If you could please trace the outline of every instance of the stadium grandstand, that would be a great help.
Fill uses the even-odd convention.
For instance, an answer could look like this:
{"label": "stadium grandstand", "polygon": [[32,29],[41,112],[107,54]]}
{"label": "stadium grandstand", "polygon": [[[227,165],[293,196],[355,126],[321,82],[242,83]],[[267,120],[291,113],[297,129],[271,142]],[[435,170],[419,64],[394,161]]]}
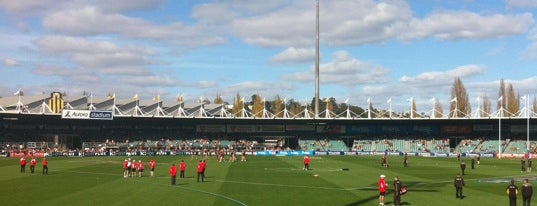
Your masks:
{"label": "stadium grandstand", "polygon": [[[381,115],[366,109],[364,114],[357,114],[348,109],[339,115],[325,110],[316,118],[310,111],[307,105],[303,107],[303,113],[292,115],[285,107],[280,115],[274,114],[264,108],[261,115],[252,114],[251,109],[246,106],[237,114],[232,114],[231,105],[221,104],[212,104],[202,100],[197,103],[187,103],[180,101],[163,102],[159,97],[147,100],[135,98],[118,99],[113,95],[101,98],[92,95],[76,96],[66,96],[56,91],[46,95],[24,96],[21,91],[18,95],[0,98],[0,140],[3,154],[42,152],[61,155],[80,155],[163,154],[185,154],[209,152],[221,149],[238,151],[246,150],[251,153],[269,151],[295,151],[321,153],[357,153],[380,154],[390,153],[441,154],[447,155],[456,153],[473,154],[493,154],[518,155],[528,153],[537,153],[537,114],[524,106],[517,114],[506,114],[503,108],[491,114],[484,114],[477,108],[477,112],[460,117],[450,116],[435,117],[433,109],[431,115],[420,115],[404,117],[393,115]],[[424,114],[410,110],[410,114]]]}

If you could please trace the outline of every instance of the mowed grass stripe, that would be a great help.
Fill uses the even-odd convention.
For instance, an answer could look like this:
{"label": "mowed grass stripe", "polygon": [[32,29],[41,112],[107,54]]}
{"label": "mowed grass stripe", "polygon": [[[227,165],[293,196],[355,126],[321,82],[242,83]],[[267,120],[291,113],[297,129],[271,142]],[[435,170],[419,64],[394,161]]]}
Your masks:
{"label": "mowed grass stripe", "polygon": [[[50,168],[50,175],[41,175],[41,165],[37,165],[37,174],[31,175],[28,168],[26,174],[19,174],[18,159],[0,158],[0,205],[97,205],[239,205],[378,205],[376,182],[380,174],[385,174],[392,190],[393,176],[398,175],[404,184],[409,187],[409,193],[403,196],[403,201],[412,206],[429,205],[505,205],[507,201],[505,193],[506,182],[511,178],[516,178],[520,187],[522,178],[532,178],[534,184],[536,178],[533,173],[520,173],[520,160],[495,159],[483,158],[475,170],[470,170],[470,159],[463,158],[467,165],[466,185],[464,189],[465,199],[459,200],[454,197],[453,179],[456,173],[460,172],[459,163],[455,158],[437,158],[409,157],[409,168],[403,168],[402,157],[388,156],[389,169],[380,167],[380,156],[312,156],[311,171],[303,171],[302,157],[249,157],[247,162],[226,162],[218,163],[214,157],[210,157],[207,164],[207,183],[196,183],[196,165],[199,159],[193,159],[189,156],[159,156],[157,157],[131,157],[146,162],[151,159],[157,159],[156,177],[150,178],[147,166],[142,178],[123,178],[121,164],[125,157],[49,158]],[[178,179],[178,186],[170,186],[168,168],[173,163],[177,165],[182,158],[187,164],[186,179]],[[391,203],[392,195],[390,190],[385,200]],[[337,171],[347,167],[350,171]],[[317,173],[319,177],[312,176]]]}

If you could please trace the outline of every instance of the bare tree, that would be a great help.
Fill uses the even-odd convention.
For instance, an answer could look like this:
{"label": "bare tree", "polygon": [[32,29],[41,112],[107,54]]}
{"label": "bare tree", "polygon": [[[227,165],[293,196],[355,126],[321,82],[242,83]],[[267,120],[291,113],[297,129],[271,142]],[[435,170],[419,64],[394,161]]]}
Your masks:
{"label": "bare tree", "polygon": [[244,99],[242,98],[241,97],[239,93],[238,92],[235,98],[232,110],[232,114],[236,117],[242,117],[242,111],[244,107]]}
{"label": "bare tree", "polygon": [[537,113],[537,97],[534,96],[533,103],[533,111],[532,109],[533,113]]}
{"label": "bare tree", "polygon": [[489,97],[485,94],[483,95],[482,110],[480,112],[480,117],[487,117],[491,115],[491,103]]}
{"label": "bare tree", "polygon": [[437,98],[435,98],[435,110],[434,117],[437,118],[441,118],[443,115],[443,109],[441,104]]}
{"label": "bare tree", "polygon": [[283,117],[283,102],[280,97],[281,96],[277,95],[276,96],[271,106],[272,106],[272,110],[273,114],[277,115],[277,117]]}
{"label": "bare tree", "polygon": [[418,113],[417,115],[417,110],[416,105],[414,100],[412,100],[411,104],[412,110],[410,114],[411,115],[410,118],[414,118],[417,117]]}
{"label": "bare tree", "polygon": [[454,81],[452,88],[451,94],[450,109],[450,116],[460,117],[464,117],[470,114],[471,114],[471,108],[467,92],[459,76]]}
{"label": "bare tree", "polygon": [[213,101],[214,104],[222,104],[224,103],[223,99],[221,95],[217,94],[214,100]]}
{"label": "bare tree", "polygon": [[518,95],[515,94],[514,89],[512,84],[509,84],[507,90],[507,107],[508,115],[511,116],[516,116],[518,112],[519,108],[519,99]]}
{"label": "bare tree", "polygon": [[294,101],[294,99],[291,99],[289,103],[289,113],[293,116],[295,116],[301,113],[302,111],[302,107],[300,103],[301,102]]}
{"label": "bare tree", "polygon": [[252,103],[253,101],[252,110],[252,115],[256,117],[262,117],[262,112],[261,112],[264,106],[264,103],[261,99],[261,98],[259,94],[256,94],[252,96]]}

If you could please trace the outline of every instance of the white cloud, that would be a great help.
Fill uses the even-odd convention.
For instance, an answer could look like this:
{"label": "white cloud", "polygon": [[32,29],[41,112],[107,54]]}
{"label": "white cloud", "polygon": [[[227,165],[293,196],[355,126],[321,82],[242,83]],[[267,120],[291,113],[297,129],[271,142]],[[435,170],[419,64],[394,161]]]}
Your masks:
{"label": "white cloud", "polygon": [[116,0],[112,1],[106,0],[97,0],[95,4],[96,5],[97,5],[105,11],[108,12],[116,12],[135,11],[153,9],[158,7],[161,6],[164,1],[165,0]]}
{"label": "white cloud", "polygon": [[16,60],[14,59],[9,58],[5,58],[3,62],[5,66],[17,66],[18,64]]}
{"label": "white cloud", "polygon": [[0,0],[0,8],[8,13],[20,14],[27,15],[34,15],[40,13],[47,10],[57,4],[58,1],[54,0],[41,0],[37,1],[33,0],[15,0],[17,1],[9,0]]}
{"label": "white cloud", "polygon": [[485,69],[480,66],[476,65],[464,65],[448,71],[441,71],[425,72],[418,75],[414,77],[404,76],[400,78],[400,83],[411,84],[428,85],[432,85],[451,84],[456,77],[464,78],[465,77],[469,77],[482,74],[484,73]]}
{"label": "white cloud", "polygon": [[166,25],[156,25],[143,19],[130,17],[120,14],[115,13],[111,14],[106,14],[96,7],[86,7],[79,9],[56,12],[46,16],[43,20],[43,27],[54,32],[70,35],[89,36],[111,34],[116,34],[130,38],[169,42],[180,45],[191,46],[207,46],[221,44],[225,42],[223,38],[214,35],[215,33],[202,26],[188,26],[182,23],[177,22]]}
{"label": "white cloud", "polygon": [[36,46],[45,54],[52,56],[63,56],[68,60],[75,63],[79,66],[84,68],[93,69],[109,74],[117,74],[144,75],[148,74],[148,69],[143,67],[152,64],[148,59],[155,53],[151,50],[134,46],[120,46],[112,42],[106,41],[95,41],[84,38],[57,36],[46,36],[35,41]]}
{"label": "white cloud", "polygon": [[[398,31],[394,29],[406,19],[409,20],[411,16],[411,12],[408,6],[402,1],[394,1],[377,3],[372,1],[323,1],[320,7],[320,35],[321,41],[336,45],[355,45],[370,42],[379,42],[393,36]],[[262,15],[250,16],[242,16],[231,23],[231,32],[247,43],[260,46],[272,47],[275,46],[286,46],[309,47],[313,45],[315,20],[315,4],[310,2],[298,1],[292,4]]]}
{"label": "white cloud", "polygon": [[495,15],[485,16],[470,12],[462,11],[447,11],[445,12],[436,12],[423,19],[415,19],[409,22],[409,26],[408,31],[404,32],[400,38],[405,39],[415,39],[431,37],[443,40],[462,39],[472,39],[495,38],[521,34],[527,32],[534,22],[533,17],[531,13],[527,13],[515,15],[503,15],[499,14]]}
{"label": "white cloud", "polygon": [[311,62],[315,60],[315,49],[311,49],[301,48],[290,47],[283,51],[283,52],[279,53],[272,57],[271,61],[274,63],[298,63]]}
{"label": "white cloud", "polygon": [[[320,65],[319,67],[320,82],[327,84],[335,84],[351,86],[360,84],[383,83],[387,81],[390,71],[380,66],[360,61],[352,57],[345,51],[340,51],[333,54],[333,61],[329,63]],[[282,77],[287,80],[303,82],[313,82],[314,78],[314,67],[308,71],[283,75]]]}
{"label": "white cloud", "polygon": [[262,96],[267,97],[267,99],[270,99],[276,95],[281,95],[293,90],[293,87],[287,83],[283,82],[254,81],[249,81],[245,82],[242,82],[235,84],[223,87],[224,88],[218,88],[212,93],[220,93],[223,97],[228,97],[228,101],[232,101],[238,92],[242,96],[246,96],[247,100],[249,97],[249,95],[255,94],[259,94]]}
{"label": "white cloud", "polygon": [[523,9],[530,9],[537,8],[537,0],[506,0],[506,3],[508,8]]}

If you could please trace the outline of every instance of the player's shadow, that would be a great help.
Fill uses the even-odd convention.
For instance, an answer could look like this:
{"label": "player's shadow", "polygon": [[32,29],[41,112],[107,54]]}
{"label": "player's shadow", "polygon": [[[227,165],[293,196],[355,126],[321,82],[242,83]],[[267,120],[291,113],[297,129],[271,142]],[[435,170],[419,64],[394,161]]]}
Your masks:
{"label": "player's shadow", "polygon": [[[344,206],[355,206],[364,205],[376,199],[378,199],[378,195],[374,195],[376,196],[371,196],[364,199],[362,199],[358,201],[347,204]],[[388,205],[387,203],[386,205]]]}

